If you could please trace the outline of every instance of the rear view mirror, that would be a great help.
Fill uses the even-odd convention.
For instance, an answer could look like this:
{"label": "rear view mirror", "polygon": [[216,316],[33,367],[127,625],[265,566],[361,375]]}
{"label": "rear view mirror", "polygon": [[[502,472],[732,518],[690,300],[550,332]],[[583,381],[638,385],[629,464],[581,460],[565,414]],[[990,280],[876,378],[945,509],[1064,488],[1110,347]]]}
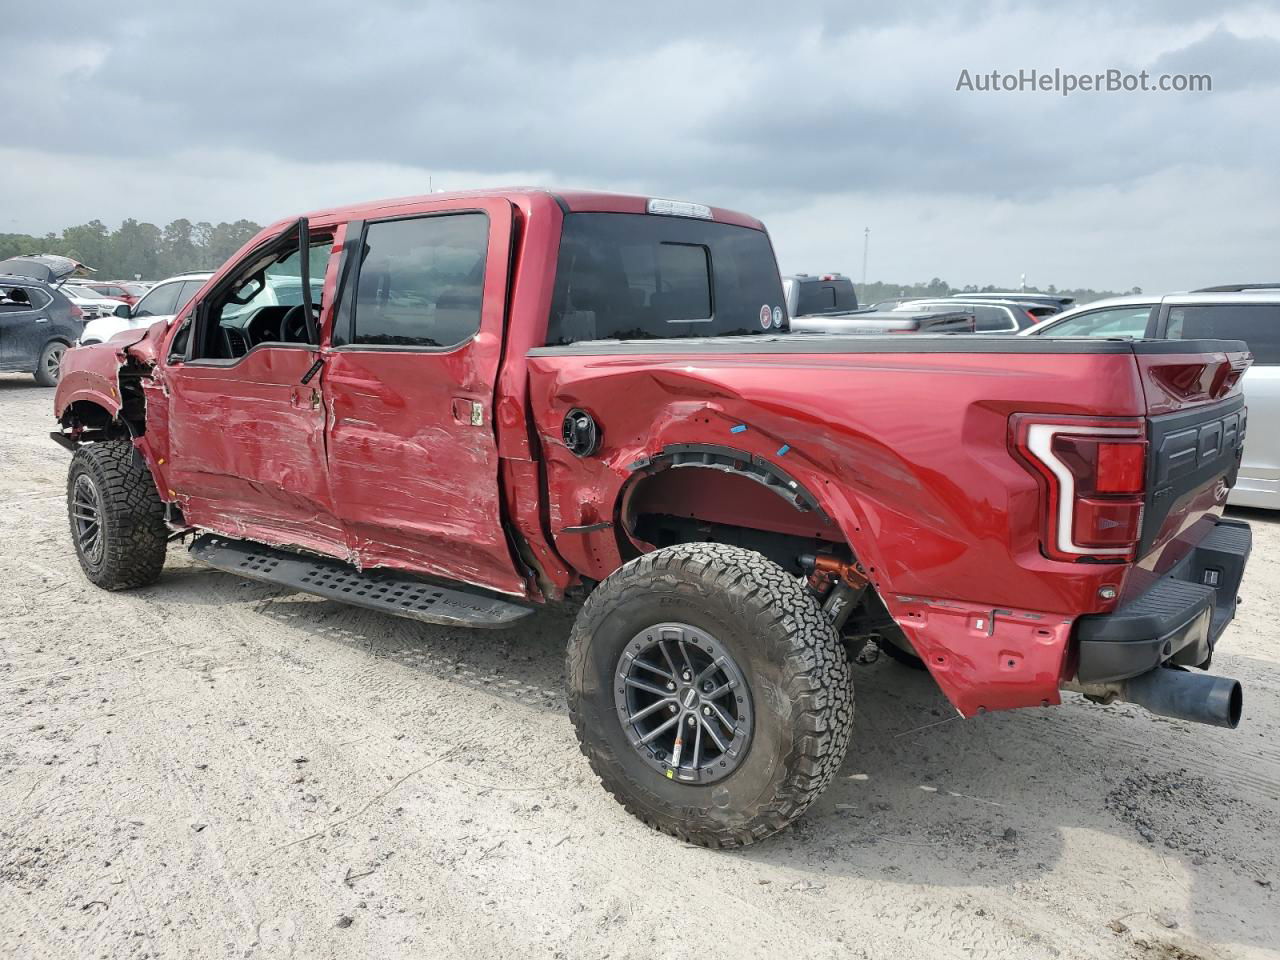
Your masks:
{"label": "rear view mirror", "polygon": [[120,303],[113,311],[114,316],[124,319],[129,319],[131,316],[131,307],[126,303]]}

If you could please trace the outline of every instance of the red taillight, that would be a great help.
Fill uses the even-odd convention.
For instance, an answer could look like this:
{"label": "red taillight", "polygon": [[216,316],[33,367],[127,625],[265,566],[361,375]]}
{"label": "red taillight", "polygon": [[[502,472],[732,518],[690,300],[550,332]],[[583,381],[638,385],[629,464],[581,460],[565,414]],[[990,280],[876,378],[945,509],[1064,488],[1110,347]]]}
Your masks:
{"label": "red taillight", "polygon": [[1142,494],[1145,490],[1146,472],[1146,440],[1117,443],[1107,442],[1097,444],[1098,455],[1095,491],[1102,494]]}
{"label": "red taillight", "polygon": [[1011,446],[1015,454],[1038,477],[1044,497],[1044,534],[1041,542],[1046,556],[1062,560],[1133,560],[1140,535],[1146,482],[1146,443],[1144,421],[1110,418],[1057,417],[1021,414],[1011,417]]}
{"label": "red taillight", "polygon": [[1071,472],[1076,482],[1075,488],[1078,496],[1091,496],[1098,494],[1141,494],[1145,485],[1145,440],[1101,440],[1095,437],[1059,433],[1054,435],[1051,447],[1054,454]]}
{"label": "red taillight", "polygon": [[83,310],[77,305],[74,303],[70,304],[71,318],[77,320],[82,318],[84,314]]}

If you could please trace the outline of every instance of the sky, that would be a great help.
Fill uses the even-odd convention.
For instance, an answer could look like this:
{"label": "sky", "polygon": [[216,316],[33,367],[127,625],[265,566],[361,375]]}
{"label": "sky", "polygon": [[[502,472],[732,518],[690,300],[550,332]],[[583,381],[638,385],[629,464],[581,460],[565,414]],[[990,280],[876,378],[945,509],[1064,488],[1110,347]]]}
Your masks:
{"label": "sky", "polygon": [[[272,220],[333,204],[503,184],[596,188],[699,201],[753,213],[768,225],[783,272],[840,270],[862,281],[865,241],[869,279],[1015,285],[1171,291],[1215,283],[1280,280],[1280,4],[1169,0],[1029,2],[651,2],[614,10],[608,4],[526,0],[307,2],[71,2],[25,5],[5,12],[6,51],[0,93],[14,109],[0,147],[0,232],[42,233],[91,220]],[[1034,71],[1209,74],[1211,92],[957,91],[961,77]]]}

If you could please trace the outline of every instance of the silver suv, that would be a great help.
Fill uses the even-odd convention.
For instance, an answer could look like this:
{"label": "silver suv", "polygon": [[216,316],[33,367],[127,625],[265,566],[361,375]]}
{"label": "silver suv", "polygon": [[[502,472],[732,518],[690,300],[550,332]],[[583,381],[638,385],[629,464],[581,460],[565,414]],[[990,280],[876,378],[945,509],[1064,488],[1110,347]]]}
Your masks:
{"label": "silver suv", "polygon": [[1280,284],[1227,286],[1163,296],[1135,295],[1096,301],[1057,315],[1023,332],[1022,336],[1119,337],[1174,339],[1222,339],[1246,341],[1255,359],[1244,380],[1249,426],[1239,478],[1227,501],[1234,505],[1280,510]]}

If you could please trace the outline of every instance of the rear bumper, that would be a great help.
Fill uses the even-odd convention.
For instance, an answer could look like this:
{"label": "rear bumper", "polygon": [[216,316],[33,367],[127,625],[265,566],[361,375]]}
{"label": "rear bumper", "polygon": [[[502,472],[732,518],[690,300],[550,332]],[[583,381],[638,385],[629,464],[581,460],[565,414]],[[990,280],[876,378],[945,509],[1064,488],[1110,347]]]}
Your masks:
{"label": "rear bumper", "polygon": [[1244,521],[1219,519],[1213,531],[1150,589],[1110,614],[1081,616],[1074,625],[1078,663],[1076,679],[1081,683],[1101,683],[1134,677],[1167,663],[1178,666],[1207,667],[1216,641],[1234,617],[1239,587],[1251,548],[1251,529]]}

